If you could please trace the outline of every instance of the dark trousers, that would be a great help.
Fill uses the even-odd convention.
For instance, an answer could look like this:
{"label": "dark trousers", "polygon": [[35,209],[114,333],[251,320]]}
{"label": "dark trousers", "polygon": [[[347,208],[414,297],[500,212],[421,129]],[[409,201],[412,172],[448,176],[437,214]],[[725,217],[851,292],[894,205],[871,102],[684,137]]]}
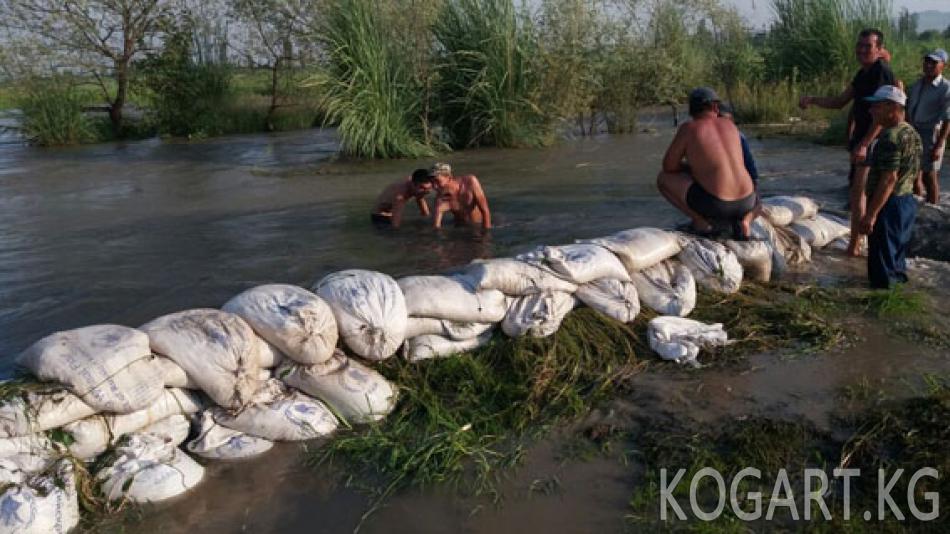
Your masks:
{"label": "dark trousers", "polygon": [[891,196],[881,210],[876,220],[873,230],[868,239],[868,275],[871,288],[887,289],[896,282],[907,282],[906,269],[906,255],[917,211],[917,202],[912,194],[897,196]]}

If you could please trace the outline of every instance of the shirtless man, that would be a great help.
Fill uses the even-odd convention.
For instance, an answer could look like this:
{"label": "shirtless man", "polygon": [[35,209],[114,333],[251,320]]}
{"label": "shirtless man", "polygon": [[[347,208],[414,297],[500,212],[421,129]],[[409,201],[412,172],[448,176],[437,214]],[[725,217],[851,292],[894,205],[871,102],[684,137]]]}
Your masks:
{"label": "shirtless man", "polygon": [[729,225],[736,240],[748,238],[757,198],[753,182],[744,164],[739,132],[730,120],[719,117],[719,98],[711,88],[698,88],[690,93],[689,108],[692,120],[680,126],[664,157],[663,168],[657,179],[658,188],[665,198],[692,220],[692,231],[701,235],[713,235],[724,223]]}
{"label": "shirtless man", "polygon": [[398,229],[401,225],[405,204],[411,200],[415,199],[421,214],[425,217],[429,217],[430,211],[425,198],[434,186],[433,180],[426,169],[418,169],[413,172],[412,176],[393,183],[386,187],[376,200],[376,204],[371,214],[371,220],[376,227],[381,228],[390,227]]}
{"label": "shirtless man", "polygon": [[433,224],[435,228],[440,228],[442,216],[446,212],[452,212],[456,225],[479,225],[486,230],[491,228],[491,216],[487,200],[478,179],[473,175],[453,176],[450,165],[443,163],[435,163],[429,171],[430,176],[434,179],[437,192],[437,197]]}

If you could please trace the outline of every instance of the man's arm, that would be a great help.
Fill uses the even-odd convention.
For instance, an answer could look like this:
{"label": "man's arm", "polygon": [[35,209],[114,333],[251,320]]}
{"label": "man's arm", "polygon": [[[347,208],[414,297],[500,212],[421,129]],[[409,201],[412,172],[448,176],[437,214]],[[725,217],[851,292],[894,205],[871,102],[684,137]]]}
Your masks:
{"label": "man's arm", "polygon": [[674,173],[683,172],[682,162],[686,155],[686,140],[687,136],[686,131],[690,123],[686,123],[678,129],[673,139],[664,156],[662,167],[663,172]]}
{"label": "man's arm", "polygon": [[429,217],[430,213],[429,207],[425,197],[416,197],[416,201],[420,212],[423,217]]}
{"label": "man's arm", "polygon": [[886,171],[880,176],[880,180],[874,193],[867,206],[866,212],[861,222],[860,229],[861,233],[870,234],[872,231],[878,215],[891,194],[897,181],[897,169],[890,171]]}
{"label": "man's arm", "polygon": [[874,120],[866,135],[862,139],[855,148],[852,154],[852,161],[856,163],[861,163],[866,159],[868,148],[875,138],[879,135],[883,128]]}
{"label": "man's arm", "polygon": [[479,181],[475,176],[471,176],[471,185],[475,203],[482,216],[482,227],[487,230],[491,228],[491,215],[487,200]]}
{"label": "man's arm", "polygon": [[392,215],[391,224],[393,228],[398,228],[400,227],[406,201],[405,197],[401,194],[395,196],[392,206]]}
{"label": "man's arm", "polygon": [[840,109],[852,100],[854,95],[853,87],[849,85],[843,92],[836,96],[830,97],[804,96],[800,98],[799,106],[803,109],[807,109],[808,107],[814,105],[826,109]]}

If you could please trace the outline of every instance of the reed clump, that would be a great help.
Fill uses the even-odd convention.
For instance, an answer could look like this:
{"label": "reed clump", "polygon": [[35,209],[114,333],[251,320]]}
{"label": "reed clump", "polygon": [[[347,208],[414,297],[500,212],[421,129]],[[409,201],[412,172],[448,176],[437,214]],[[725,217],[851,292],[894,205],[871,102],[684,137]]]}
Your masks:
{"label": "reed clump", "polygon": [[343,152],[348,155],[372,158],[423,157],[432,155],[434,151],[428,136],[427,95],[426,82],[415,75],[413,60],[418,57],[410,44],[414,41],[399,33],[400,28],[390,10],[383,9],[373,0],[327,0],[324,15],[313,29],[315,39],[323,48],[327,56],[324,68],[305,83],[321,94],[326,124],[337,124]]}
{"label": "reed clump", "polygon": [[32,143],[41,146],[55,146],[80,144],[93,141],[96,135],[93,122],[82,112],[86,102],[86,97],[73,79],[65,76],[55,76],[47,78],[37,78],[24,81],[15,98],[16,104],[22,113],[22,120],[19,126],[22,135]]}

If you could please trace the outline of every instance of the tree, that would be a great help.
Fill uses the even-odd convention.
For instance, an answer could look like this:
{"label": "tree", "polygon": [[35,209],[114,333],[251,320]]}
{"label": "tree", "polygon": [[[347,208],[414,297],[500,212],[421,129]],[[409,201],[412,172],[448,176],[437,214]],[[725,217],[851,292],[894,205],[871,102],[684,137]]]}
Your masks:
{"label": "tree", "polygon": [[919,17],[917,13],[910,13],[908,9],[904,6],[899,13],[897,23],[897,30],[899,41],[907,41],[913,39],[917,36],[918,20]]}
{"label": "tree", "polygon": [[231,14],[244,29],[243,39],[238,45],[243,56],[249,59],[251,66],[265,68],[270,71],[270,85],[269,89],[270,103],[266,119],[268,129],[273,130],[273,117],[276,111],[281,105],[281,90],[280,85],[282,72],[295,61],[300,45],[296,37],[304,31],[294,13],[297,2],[282,0],[230,0]]}
{"label": "tree", "polygon": [[[0,5],[0,15],[5,25],[22,37],[30,38],[53,54],[60,56],[66,65],[94,77],[107,104],[110,120],[117,135],[121,133],[124,108],[127,102],[132,62],[143,55],[157,40],[160,33],[161,20],[171,12],[171,0],[4,0]],[[114,87],[107,83],[107,78],[114,80]]]}

